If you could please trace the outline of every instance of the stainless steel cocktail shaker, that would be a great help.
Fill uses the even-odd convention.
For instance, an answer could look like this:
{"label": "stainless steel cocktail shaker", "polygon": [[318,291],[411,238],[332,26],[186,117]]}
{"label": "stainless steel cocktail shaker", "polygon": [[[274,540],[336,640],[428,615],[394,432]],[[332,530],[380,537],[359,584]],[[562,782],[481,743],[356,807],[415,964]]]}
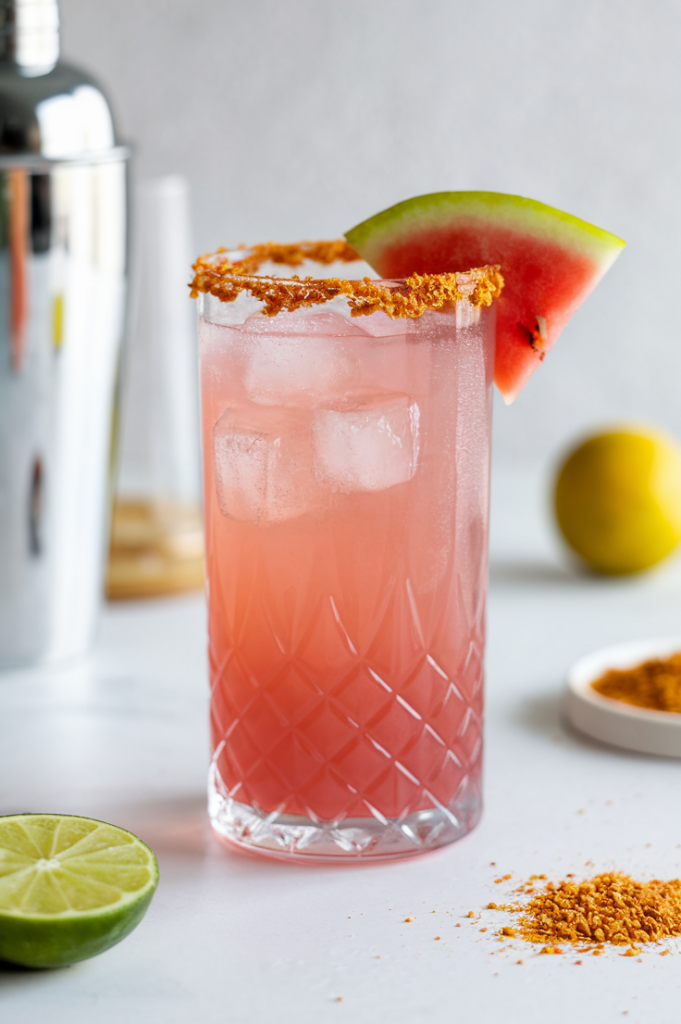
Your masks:
{"label": "stainless steel cocktail shaker", "polygon": [[108,516],[113,399],[124,316],[126,245],[126,150],[116,144],[110,108],[92,79],[59,61],[57,0],[0,0],[0,667],[74,655],[84,652],[92,637],[100,601]]}

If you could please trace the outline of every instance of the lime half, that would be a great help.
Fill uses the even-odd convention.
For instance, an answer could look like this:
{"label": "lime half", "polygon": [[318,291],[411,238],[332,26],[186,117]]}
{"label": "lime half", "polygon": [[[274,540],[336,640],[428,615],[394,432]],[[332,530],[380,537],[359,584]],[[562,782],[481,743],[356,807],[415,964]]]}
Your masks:
{"label": "lime half", "polygon": [[158,882],[158,866],[154,853],[132,833],[106,823],[88,818],[53,814],[23,814],[0,817],[0,959],[31,967],[56,967],[69,965],[101,953],[127,936],[140,922],[148,907]]}

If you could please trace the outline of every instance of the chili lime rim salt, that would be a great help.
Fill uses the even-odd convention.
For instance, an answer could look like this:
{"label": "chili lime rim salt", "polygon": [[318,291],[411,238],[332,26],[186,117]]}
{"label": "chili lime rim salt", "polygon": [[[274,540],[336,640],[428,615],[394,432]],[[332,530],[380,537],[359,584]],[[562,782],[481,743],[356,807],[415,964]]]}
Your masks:
{"label": "chili lime rim salt", "polygon": [[223,302],[233,302],[244,290],[263,303],[262,313],[268,317],[310,306],[320,305],[340,296],[346,297],[352,316],[370,315],[380,310],[392,318],[417,318],[427,311],[444,309],[459,301],[467,301],[472,307],[489,306],[501,293],[504,283],[499,266],[486,266],[461,272],[438,274],[414,274],[403,280],[377,281],[367,277],[357,280],[334,277],[324,278],[291,276],[287,277],[257,273],[265,263],[273,263],[295,268],[310,260],[326,267],[337,262],[351,264],[360,258],[343,239],[285,244],[269,242],[233,251],[222,250],[200,257],[193,266],[194,276],[190,286],[192,298],[196,298],[200,292],[213,295]]}
{"label": "chili lime rim salt", "polygon": [[609,671],[632,669],[651,659],[665,659],[681,651],[681,637],[668,637],[629,642],[596,651],[578,660],[569,670],[563,709],[569,723],[587,736],[608,744],[644,753],[677,758],[681,757],[681,714],[638,706],[600,693],[592,686]]}
{"label": "chili lime rim salt", "polygon": [[681,653],[676,653],[666,658],[657,658],[649,659],[628,669],[610,669],[592,684],[593,689],[603,696],[635,706],[677,714],[681,714]]}

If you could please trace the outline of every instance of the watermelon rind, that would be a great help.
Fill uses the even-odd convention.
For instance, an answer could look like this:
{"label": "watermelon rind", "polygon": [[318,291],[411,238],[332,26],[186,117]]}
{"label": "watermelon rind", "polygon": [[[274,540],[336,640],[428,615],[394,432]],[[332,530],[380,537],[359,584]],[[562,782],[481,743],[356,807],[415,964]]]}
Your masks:
{"label": "watermelon rind", "polygon": [[[494,192],[437,192],[403,201],[358,224],[344,235],[349,243],[376,272],[385,277],[407,276],[411,273],[465,271],[484,264],[499,263],[506,285],[498,302],[495,380],[506,402],[512,401],[544,358],[571,316],[616,260],[625,244],[620,238],[581,219],[540,202],[520,196]],[[460,242],[464,234],[472,243]],[[469,256],[474,262],[461,265]]]}
{"label": "watermelon rind", "polygon": [[[622,239],[594,225],[546,204],[517,195],[493,192],[471,191],[467,192],[438,192],[403,201],[360,223],[345,234],[347,241],[376,270],[373,260],[380,262],[380,254],[397,234],[404,235],[422,231],[430,225],[439,225],[449,217],[493,219],[498,224],[557,241],[568,247],[575,247],[594,256],[603,268],[603,274],[610,268],[626,244]],[[472,268],[458,267],[462,271]]]}

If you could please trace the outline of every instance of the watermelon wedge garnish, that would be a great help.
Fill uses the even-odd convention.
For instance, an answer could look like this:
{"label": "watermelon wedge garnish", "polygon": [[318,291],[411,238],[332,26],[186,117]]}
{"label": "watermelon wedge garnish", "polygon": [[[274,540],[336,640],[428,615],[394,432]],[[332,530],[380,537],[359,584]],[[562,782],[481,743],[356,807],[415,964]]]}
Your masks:
{"label": "watermelon wedge garnish", "polygon": [[512,195],[489,192],[445,192],[426,195],[399,203],[356,226],[345,235],[348,242],[383,278],[402,278],[414,273],[440,273],[465,270],[491,264],[499,264],[506,284],[497,305],[497,334],[494,379],[507,404],[513,400],[551,348],[567,322],[611,266],[625,245],[621,239],[584,221],[539,202]]}

